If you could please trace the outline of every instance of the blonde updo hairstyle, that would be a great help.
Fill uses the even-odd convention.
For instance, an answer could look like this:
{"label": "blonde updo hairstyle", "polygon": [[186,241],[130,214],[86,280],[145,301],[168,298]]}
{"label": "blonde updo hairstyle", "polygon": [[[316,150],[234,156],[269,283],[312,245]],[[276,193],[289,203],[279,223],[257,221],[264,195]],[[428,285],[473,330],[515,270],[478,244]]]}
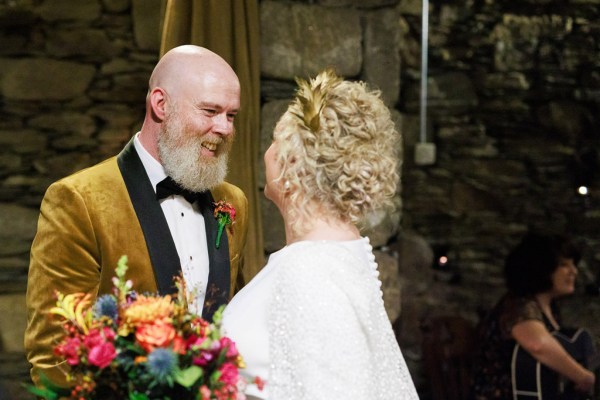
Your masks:
{"label": "blonde updo hairstyle", "polygon": [[397,143],[399,135],[391,118],[390,112],[381,99],[379,91],[370,91],[364,82],[353,82],[342,80],[329,68],[310,81],[297,80],[298,88],[295,98],[279,121],[273,138],[277,146],[277,161],[281,169],[280,181],[286,182],[289,205],[288,211],[294,233],[300,234],[310,227],[300,221],[310,221],[315,212],[308,204],[318,205],[318,212],[346,222],[358,223],[366,213],[383,206],[391,206],[399,178],[397,171]]}

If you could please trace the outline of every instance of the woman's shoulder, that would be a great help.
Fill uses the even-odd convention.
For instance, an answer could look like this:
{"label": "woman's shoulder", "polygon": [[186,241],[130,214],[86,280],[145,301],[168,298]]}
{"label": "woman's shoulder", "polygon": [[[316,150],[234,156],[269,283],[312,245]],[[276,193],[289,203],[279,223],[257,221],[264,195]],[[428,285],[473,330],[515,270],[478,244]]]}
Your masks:
{"label": "woman's shoulder", "polygon": [[295,242],[278,253],[277,258],[280,262],[298,267],[313,268],[318,268],[330,266],[356,266],[362,264],[371,249],[367,239],[362,238],[357,240],[347,241],[333,241],[328,240],[306,241]]}
{"label": "woman's shoulder", "polygon": [[371,254],[368,250],[368,243],[362,239],[349,242],[327,241],[304,241],[293,243],[280,251],[268,262],[277,270],[277,274],[283,279],[289,282],[296,281],[306,278],[315,283],[320,282],[327,284],[337,284],[342,281],[351,282],[360,280],[367,274],[377,269],[374,259],[369,258]]}
{"label": "woman's shoulder", "polygon": [[526,320],[536,320],[543,321],[543,313],[535,298],[528,296],[519,296],[509,293],[503,298],[500,304],[501,309],[500,316],[501,325],[505,330],[510,331],[515,324]]}

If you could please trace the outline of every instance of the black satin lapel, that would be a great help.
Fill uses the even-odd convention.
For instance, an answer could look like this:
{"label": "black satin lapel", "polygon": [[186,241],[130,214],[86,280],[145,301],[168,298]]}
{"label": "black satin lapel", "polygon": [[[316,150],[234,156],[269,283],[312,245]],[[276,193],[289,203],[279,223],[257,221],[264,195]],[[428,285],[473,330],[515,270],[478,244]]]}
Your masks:
{"label": "black satin lapel", "polygon": [[220,306],[227,303],[229,295],[230,285],[230,267],[229,248],[227,234],[223,232],[220,245],[218,249],[216,247],[216,240],[218,228],[218,224],[213,212],[214,208],[213,204],[214,200],[209,192],[203,194],[210,198],[200,202],[205,223],[210,267],[209,268],[209,275],[202,315],[203,318],[211,321],[214,313]]}
{"label": "black satin lapel", "polygon": [[118,156],[117,161],[135,211],[143,232],[154,272],[158,290],[161,295],[172,294],[177,291],[174,282],[174,277],[180,275],[181,269],[179,257],[164,214],[156,197],[154,190],[134,146],[132,139]]}

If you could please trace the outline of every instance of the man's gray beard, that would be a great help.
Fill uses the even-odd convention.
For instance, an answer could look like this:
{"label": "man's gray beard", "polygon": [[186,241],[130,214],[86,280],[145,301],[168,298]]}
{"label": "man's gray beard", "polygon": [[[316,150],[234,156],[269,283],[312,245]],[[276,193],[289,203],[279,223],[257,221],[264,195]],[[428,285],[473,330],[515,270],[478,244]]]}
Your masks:
{"label": "man's gray beard", "polygon": [[[158,140],[158,150],[161,161],[167,175],[184,188],[191,191],[199,192],[211,189],[223,182],[227,174],[228,156],[228,151],[223,152],[215,158],[202,158],[201,153],[202,149],[201,145],[202,137],[186,136],[185,128],[179,117],[175,115],[164,121]],[[219,146],[228,146],[223,143]]]}

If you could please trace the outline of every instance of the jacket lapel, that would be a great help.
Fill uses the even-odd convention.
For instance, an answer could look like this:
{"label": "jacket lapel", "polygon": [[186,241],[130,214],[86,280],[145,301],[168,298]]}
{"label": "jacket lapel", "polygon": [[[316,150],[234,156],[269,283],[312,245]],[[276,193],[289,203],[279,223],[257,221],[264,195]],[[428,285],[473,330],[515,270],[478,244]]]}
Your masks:
{"label": "jacket lapel", "polygon": [[177,291],[174,281],[174,277],[179,276],[181,272],[180,260],[165,217],[159,203],[156,199],[155,192],[149,180],[142,163],[135,149],[132,139],[118,156],[117,161],[135,211],[142,229],[155,276],[159,294],[163,295],[172,294]]}
{"label": "jacket lapel", "polygon": [[230,285],[230,261],[228,235],[223,233],[218,250],[216,247],[216,240],[218,228],[218,223],[214,215],[214,200],[210,192],[207,192],[202,195],[208,197],[199,201],[201,206],[205,224],[210,267],[205,299],[203,307],[202,317],[210,322],[214,313],[220,306],[227,303],[229,297]]}

